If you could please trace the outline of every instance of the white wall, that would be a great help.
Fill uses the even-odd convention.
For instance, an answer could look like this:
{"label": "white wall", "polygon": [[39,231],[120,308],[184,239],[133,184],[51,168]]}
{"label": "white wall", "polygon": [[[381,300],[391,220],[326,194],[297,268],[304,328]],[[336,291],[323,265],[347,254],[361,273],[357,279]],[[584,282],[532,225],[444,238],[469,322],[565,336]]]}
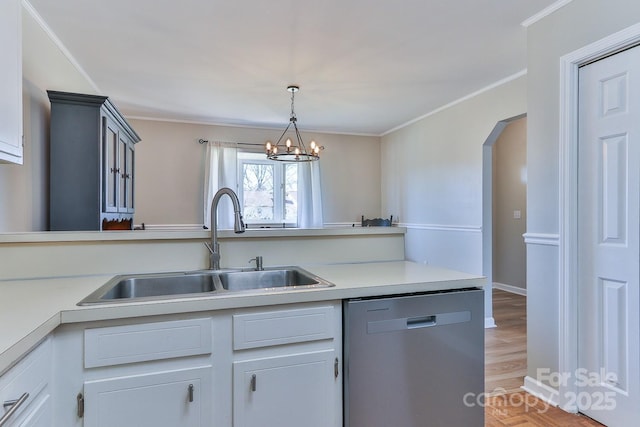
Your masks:
{"label": "white wall", "polygon": [[50,106],[46,91],[48,89],[87,93],[96,93],[91,84],[60,51],[29,13],[23,9],[22,17],[23,39],[23,117],[24,143],[24,162],[22,166],[0,164],[0,232],[17,232],[46,230],[48,226],[48,151]]}
{"label": "white wall", "polygon": [[24,143],[24,162],[23,166],[0,164],[0,232],[9,231],[17,232],[46,230],[48,223],[48,171],[49,103],[46,93],[47,89],[57,89],[93,93],[93,87],[62,54],[28,12],[23,9],[22,18],[23,40],[23,117]]}
{"label": "white wall", "polygon": [[21,231],[43,230],[47,227],[48,195],[48,156],[46,140],[48,140],[48,100],[45,95],[27,81],[23,82],[23,102],[24,160],[24,165],[0,164],[0,231],[8,230]]}
{"label": "white wall", "polygon": [[[493,145],[493,207],[492,211],[493,219],[493,270],[493,282],[516,287],[526,289],[526,248],[523,236],[526,230],[526,118],[521,118],[508,124]],[[519,210],[521,214],[520,218],[515,218],[514,210]]]}
{"label": "white wall", "polygon": [[[135,224],[203,224],[203,194],[205,146],[197,143],[200,138],[212,141],[239,142],[262,144],[267,140],[276,140],[282,129],[259,129],[200,124],[179,123],[131,119],[130,123],[143,140],[136,145],[136,178],[135,185],[136,203]],[[325,147],[320,160],[325,223],[359,223],[361,215],[376,217],[380,215],[380,138],[376,137],[315,133],[306,132],[302,129],[303,138],[309,141],[313,139]]]}
{"label": "white wall", "polygon": [[408,229],[406,237],[406,255],[408,259],[420,262],[426,262],[482,275],[482,146],[498,122],[526,112],[526,77],[520,77],[485,91],[387,135],[382,138],[382,216],[395,215]]}
{"label": "white wall", "polygon": [[[42,231],[48,228],[48,150],[50,105],[46,93],[47,89],[94,94],[99,91],[90,78],[70,62],[29,13],[23,8],[23,90],[25,145],[23,166],[0,164],[0,232]],[[159,224],[202,224],[202,198],[204,174],[204,147],[196,142],[200,139],[262,143],[267,139],[277,138],[281,130],[271,130],[139,120],[130,121],[144,141],[136,145],[136,223]],[[306,132],[301,122],[303,137],[315,140],[326,147],[321,160],[325,222],[329,225],[359,223],[361,214],[367,217],[379,217],[381,212],[380,185],[380,137],[312,133]]]}
{"label": "white wall", "polygon": [[[0,259],[3,263],[0,272],[0,281],[45,277],[64,277],[69,276],[201,270],[209,267],[209,254],[203,243],[211,238],[208,231],[121,231],[117,232],[61,232],[0,235]],[[264,266],[293,265],[313,265],[343,263],[399,261],[404,260],[404,229],[381,227],[379,229],[355,228],[312,230],[253,230],[239,236],[230,231],[221,231],[219,238],[222,267],[242,268],[251,266],[250,259],[257,255],[264,256]]]}
{"label": "white wall", "polygon": [[558,335],[559,253],[559,126],[560,120],[559,101],[560,57],[605,37],[640,21],[640,2],[625,0],[582,0],[571,2],[554,13],[529,27],[528,32],[528,103],[527,151],[528,175],[527,204],[528,208],[527,229],[529,243],[527,247],[528,321],[528,375],[534,379],[538,368],[547,368],[554,372],[558,370],[559,364]]}

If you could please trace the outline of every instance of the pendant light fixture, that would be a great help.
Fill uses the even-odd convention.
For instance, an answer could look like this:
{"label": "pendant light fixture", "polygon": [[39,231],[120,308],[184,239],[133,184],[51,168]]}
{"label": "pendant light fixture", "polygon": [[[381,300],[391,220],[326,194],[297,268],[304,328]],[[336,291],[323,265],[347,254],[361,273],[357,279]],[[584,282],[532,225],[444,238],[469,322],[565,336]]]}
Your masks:
{"label": "pendant light fixture", "polygon": [[[267,158],[275,161],[294,162],[306,162],[319,160],[319,152],[325,148],[318,145],[315,141],[311,141],[309,145],[309,149],[305,146],[297,126],[297,119],[294,108],[294,103],[295,93],[299,91],[299,87],[295,85],[291,85],[286,88],[291,94],[291,113],[289,123],[275,144],[270,141],[266,142],[265,147]],[[285,136],[292,126],[294,131],[293,140],[289,137],[283,142]]]}

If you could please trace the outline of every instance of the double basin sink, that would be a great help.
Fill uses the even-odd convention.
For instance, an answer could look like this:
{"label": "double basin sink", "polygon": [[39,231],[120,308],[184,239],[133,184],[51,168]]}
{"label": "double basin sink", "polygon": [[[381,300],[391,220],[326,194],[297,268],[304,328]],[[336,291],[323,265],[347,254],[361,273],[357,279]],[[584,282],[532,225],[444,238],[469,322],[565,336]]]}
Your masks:
{"label": "double basin sink", "polygon": [[190,272],[126,275],[116,276],[94,292],[78,303],[78,305],[85,305],[181,298],[191,298],[199,296],[207,296],[226,295],[239,292],[260,292],[331,287],[335,285],[318,277],[299,267],[280,267],[261,270],[206,270]]}

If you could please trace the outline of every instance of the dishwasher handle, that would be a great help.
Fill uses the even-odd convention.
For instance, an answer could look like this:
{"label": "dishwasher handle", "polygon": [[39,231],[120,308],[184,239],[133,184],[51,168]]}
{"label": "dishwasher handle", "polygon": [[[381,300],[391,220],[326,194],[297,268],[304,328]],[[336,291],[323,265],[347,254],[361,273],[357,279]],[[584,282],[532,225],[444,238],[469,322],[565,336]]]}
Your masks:
{"label": "dishwasher handle", "polygon": [[406,318],[406,328],[409,329],[428,327],[436,325],[436,315],[428,315],[430,316],[425,316],[410,318]]}
{"label": "dishwasher handle", "polygon": [[434,327],[469,322],[471,319],[471,311],[460,311],[458,312],[448,312],[415,317],[404,317],[381,320],[368,321],[366,325],[367,330],[367,334],[371,334],[401,331],[430,327]]}

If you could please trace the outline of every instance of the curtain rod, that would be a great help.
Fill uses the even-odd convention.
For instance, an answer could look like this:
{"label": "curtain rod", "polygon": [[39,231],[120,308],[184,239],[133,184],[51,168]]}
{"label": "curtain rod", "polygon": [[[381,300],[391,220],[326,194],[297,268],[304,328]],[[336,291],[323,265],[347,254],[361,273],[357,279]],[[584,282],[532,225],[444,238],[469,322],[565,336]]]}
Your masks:
{"label": "curtain rod", "polygon": [[[255,146],[264,147],[264,144],[253,143],[239,142],[218,141],[214,141],[214,142],[219,144],[234,145],[238,145]],[[205,139],[200,138],[198,141],[199,144],[206,144],[210,141]]]}

